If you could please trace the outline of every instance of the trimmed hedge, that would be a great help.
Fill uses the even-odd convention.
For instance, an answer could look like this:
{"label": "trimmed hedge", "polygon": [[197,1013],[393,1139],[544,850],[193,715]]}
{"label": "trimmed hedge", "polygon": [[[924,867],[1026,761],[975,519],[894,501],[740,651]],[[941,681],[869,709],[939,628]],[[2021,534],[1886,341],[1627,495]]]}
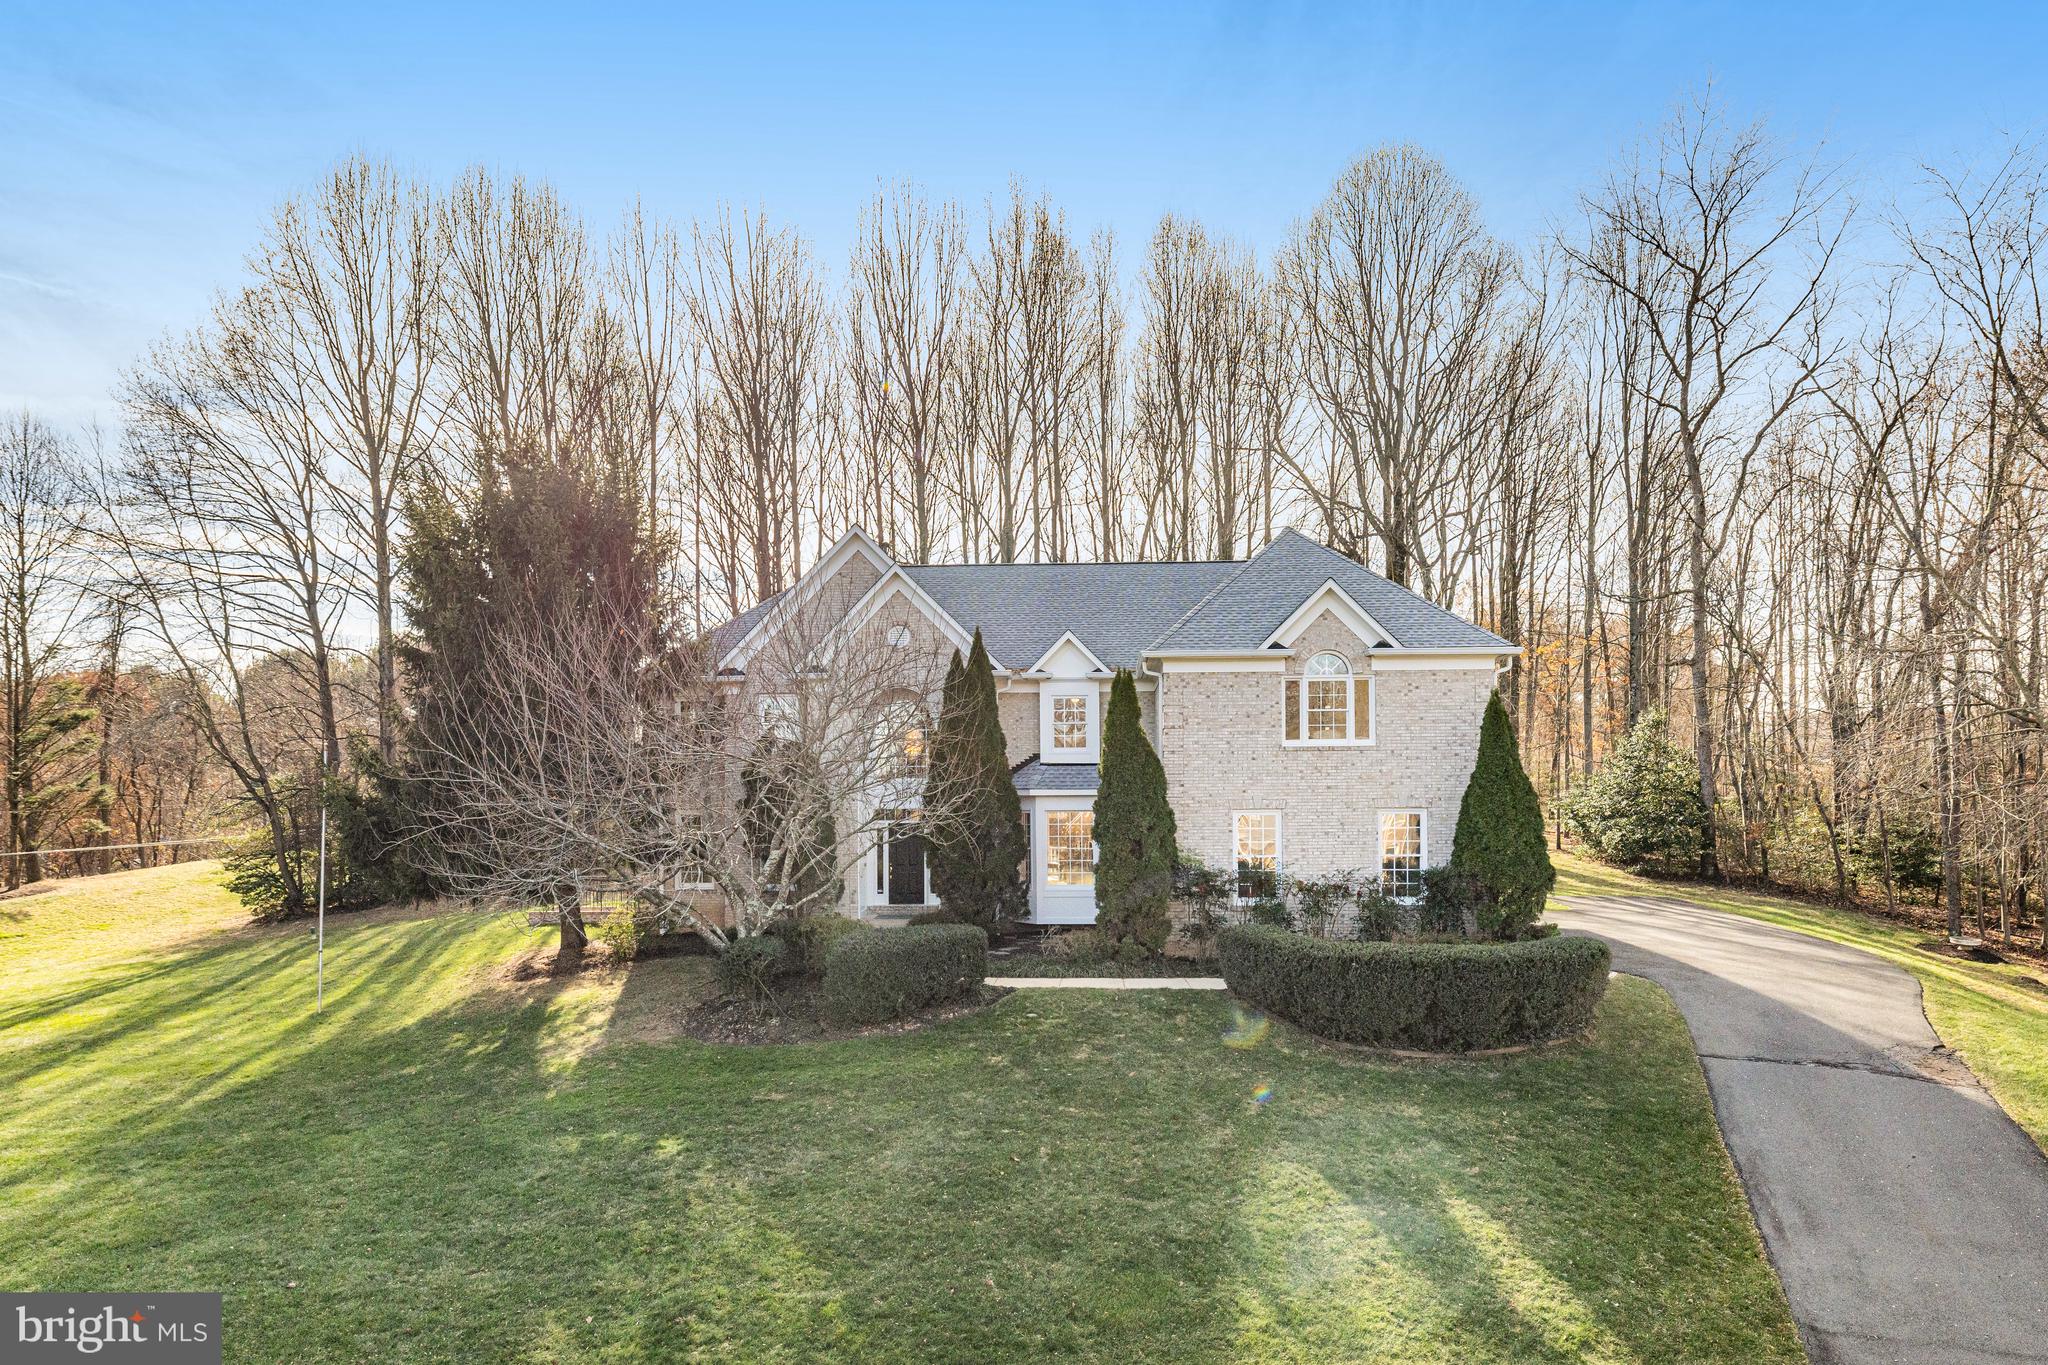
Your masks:
{"label": "trimmed hedge", "polygon": [[834,911],[822,911],[797,919],[777,919],[766,926],[765,933],[784,942],[794,958],[796,969],[811,977],[821,977],[830,950],[841,938],[853,934],[878,932],[873,927]]}
{"label": "trimmed hedge", "polygon": [[1611,953],[1599,939],[1559,936],[1504,944],[1339,942],[1262,926],[1240,925],[1222,929],[1218,942],[1223,976],[1236,995],[1319,1036],[1352,1044],[1457,1052],[1483,1050],[1545,1041],[1587,1029],[1607,985]]}
{"label": "trimmed hedge", "polygon": [[827,952],[820,1002],[827,1017],[840,1024],[870,1024],[884,1022],[963,996],[986,979],[988,938],[980,926],[932,923],[841,937]]}

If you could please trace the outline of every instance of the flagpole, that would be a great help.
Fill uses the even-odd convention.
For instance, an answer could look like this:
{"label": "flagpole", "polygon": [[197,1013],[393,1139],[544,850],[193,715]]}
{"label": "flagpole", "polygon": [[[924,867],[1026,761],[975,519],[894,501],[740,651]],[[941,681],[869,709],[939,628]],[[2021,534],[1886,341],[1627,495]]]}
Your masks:
{"label": "flagpole", "polygon": [[324,753],[321,761],[319,841],[317,898],[316,995],[316,1013],[324,1009],[324,925],[327,860],[328,810],[326,805],[324,781],[326,769]]}

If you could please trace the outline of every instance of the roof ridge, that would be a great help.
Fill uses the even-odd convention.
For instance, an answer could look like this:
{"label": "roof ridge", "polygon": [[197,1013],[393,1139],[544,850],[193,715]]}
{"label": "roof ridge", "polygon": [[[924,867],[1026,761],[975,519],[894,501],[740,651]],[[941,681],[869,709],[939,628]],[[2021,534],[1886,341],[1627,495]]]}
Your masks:
{"label": "roof ridge", "polygon": [[[1184,613],[1146,645],[1148,651],[1163,643],[1203,609],[1224,588],[1235,582],[1278,543],[1279,536],[1243,561],[1216,561],[1237,563],[1238,569],[1222,578]],[[1283,528],[1282,534],[1300,534],[1289,528]]]}
{"label": "roof ridge", "polygon": [[1240,566],[1249,563],[1251,559],[1171,559],[1166,560],[1021,561],[966,563],[899,563],[895,567],[906,569],[996,569],[1126,567],[1192,567],[1226,565]]}

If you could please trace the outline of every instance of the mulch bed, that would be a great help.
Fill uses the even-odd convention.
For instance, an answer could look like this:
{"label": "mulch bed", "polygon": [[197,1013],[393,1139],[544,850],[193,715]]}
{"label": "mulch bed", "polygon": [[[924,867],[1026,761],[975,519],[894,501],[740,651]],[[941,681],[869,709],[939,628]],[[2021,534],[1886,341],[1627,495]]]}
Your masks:
{"label": "mulch bed", "polygon": [[819,1013],[817,992],[794,984],[771,1002],[754,1003],[715,996],[684,1012],[678,1021],[681,1034],[705,1043],[723,1045],[778,1045],[904,1034],[983,1010],[1013,992],[1007,989],[983,985],[967,998],[929,1009],[900,1020],[863,1028],[846,1028],[829,1024]]}

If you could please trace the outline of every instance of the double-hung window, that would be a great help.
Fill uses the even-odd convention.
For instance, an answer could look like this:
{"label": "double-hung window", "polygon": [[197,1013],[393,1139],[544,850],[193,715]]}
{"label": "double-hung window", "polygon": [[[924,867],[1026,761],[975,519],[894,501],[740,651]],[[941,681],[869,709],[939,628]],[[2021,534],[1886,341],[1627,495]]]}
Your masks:
{"label": "double-hung window", "polygon": [[1348,660],[1339,653],[1328,651],[1311,656],[1299,677],[1290,677],[1285,681],[1283,734],[1289,744],[1351,744],[1372,742],[1371,677],[1355,675]]}
{"label": "double-hung window", "polygon": [[1421,811],[1381,811],[1379,820],[1380,866],[1381,888],[1387,895],[1401,899],[1411,899],[1422,895],[1422,874],[1426,853],[1425,814]]}
{"label": "double-hung window", "polygon": [[1248,902],[1276,894],[1281,852],[1281,818],[1278,812],[1264,812],[1238,812],[1234,818],[1234,857],[1237,899]]}
{"label": "double-hung window", "polygon": [[1089,746],[1088,724],[1089,712],[1089,698],[1084,694],[1058,694],[1052,698],[1052,745],[1057,750],[1086,750]]}

